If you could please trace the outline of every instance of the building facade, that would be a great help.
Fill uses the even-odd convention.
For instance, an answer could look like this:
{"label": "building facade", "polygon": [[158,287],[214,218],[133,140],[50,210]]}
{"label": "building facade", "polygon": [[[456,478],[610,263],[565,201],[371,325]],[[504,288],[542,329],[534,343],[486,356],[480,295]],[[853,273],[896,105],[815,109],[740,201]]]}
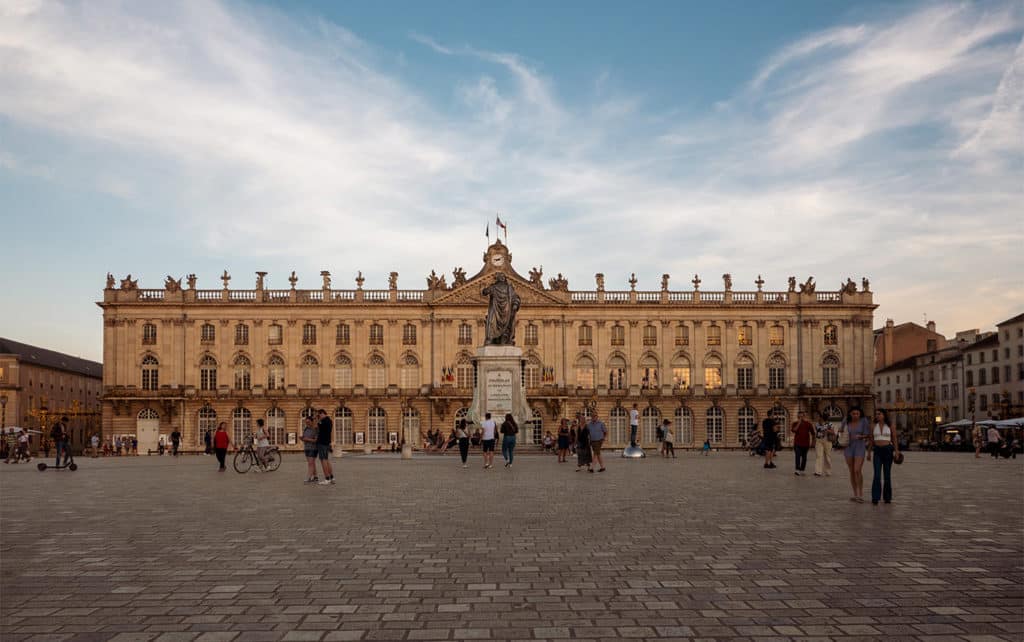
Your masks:
{"label": "building facade", "polygon": [[[103,364],[0,337],[0,422],[4,427],[15,426],[41,430],[48,434],[48,427],[63,415],[68,415],[73,448],[79,449],[92,434],[100,430],[100,397],[103,387]],[[37,436],[33,441],[33,447],[40,444]]]}
{"label": "building facade", "polygon": [[879,371],[907,358],[946,347],[947,341],[945,337],[936,331],[936,325],[934,321],[929,321],[924,327],[912,322],[897,324],[891,319],[887,319],[884,327],[874,331],[874,370]]}
{"label": "building facade", "polygon": [[138,434],[141,450],[178,428],[189,446],[200,447],[204,432],[224,420],[237,441],[263,417],[275,442],[290,448],[304,415],[323,407],[335,418],[337,444],[346,449],[380,448],[404,439],[418,447],[429,427],[447,431],[471,403],[474,385],[473,355],[482,342],[487,301],[481,292],[500,272],[506,275],[521,298],[515,342],[524,349],[522,376],[533,415],[523,439],[535,443],[562,418],[597,411],[609,425],[611,444],[628,442],[628,409],[636,402],[641,409],[643,442],[654,443],[655,427],[666,417],[676,425],[676,442],[683,447],[703,444],[705,438],[720,447],[738,447],[764,416],[775,415],[788,422],[799,407],[822,410],[838,418],[852,405],[871,406],[873,301],[865,279],[860,290],[851,279],[839,291],[817,292],[812,278],[799,287],[792,276],[786,291],[765,291],[759,276],[755,290],[733,291],[730,275],[723,275],[723,290],[704,291],[695,275],[692,290],[673,290],[664,274],[659,291],[640,291],[631,277],[629,290],[605,290],[603,274],[596,275],[594,289],[573,291],[562,274],[545,282],[538,268],[524,277],[513,269],[508,247],[499,242],[487,248],[480,271],[471,277],[457,267],[450,283],[432,271],[425,289],[399,289],[397,272],[390,274],[388,290],[364,290],[361,272],[353,289],[335,289],[326,270],[317,289],[297,289],[297,275],[290,276],[290,290],[267,289],[261,271],[252,289],[230,289],[231,276],[225,271],[220,290],[199,290],[192,275],[185,286],[169,277],[162,289],[141,289],[129,276],[118,284],[109,274],[101,306],[104,318],[104,372],[103,423],[108,434]]}

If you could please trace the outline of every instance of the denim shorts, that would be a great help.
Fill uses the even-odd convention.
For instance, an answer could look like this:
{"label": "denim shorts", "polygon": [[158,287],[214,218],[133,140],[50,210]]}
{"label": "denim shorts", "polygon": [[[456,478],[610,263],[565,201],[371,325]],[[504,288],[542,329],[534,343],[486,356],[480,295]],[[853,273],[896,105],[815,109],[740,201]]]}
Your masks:
{"label": "denim shorts", "polygon": [[311,447],[307,445],[304,449],[304,453],[305,457],[310,458],[317,458],[317,448],[314,446]]}
{"label": "denim shorts", "polygon": [[330,450],[330,446],[325,444],[317,444],[316,448],[317,454],[318,459],[322,460],[326,460],[329,458]]}

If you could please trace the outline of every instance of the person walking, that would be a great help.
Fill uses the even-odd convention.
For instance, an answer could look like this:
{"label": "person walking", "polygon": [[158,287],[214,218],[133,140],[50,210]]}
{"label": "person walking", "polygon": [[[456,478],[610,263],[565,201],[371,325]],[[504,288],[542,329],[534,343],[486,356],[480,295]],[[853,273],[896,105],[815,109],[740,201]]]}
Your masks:
{"label": "person walking", "polygon": [[213,444],[215,452],[219,465],[218,471],[223,473],[226,469],[226,457],[228,449],[230,445],[230,438],[226,430],[226,422],[223,421],[218,424],[216,432],[213,437]]}
{"label": "person walking", "polygon": [[491,468],[493,464],[494,453],[497,430],[496,424],[491,417],[491,413],[485,413],[485,419],[481,424],[481,428],[483,432],[482,439],[482,449],[485,469]]}
{"label": "person walking", "polygon": [[256,420],[256,432],[254,436],[256,447],[256,452],[260,465],[256,470],[260,471],[265,464],[266,460],[266,453],[270,448],[269,436],[265,427],[264,420],[261,418]]}
{"label": "person walking", "polygon": [[593,458],[599,467],[598,472],[605,472],[602,455],[602,446],[607,434],[607,429],[604,423],[600,421],[596,410],[594,410],[586,427],[590,440],[590,446],[593,454]]}
{"label": "person walking", "polygon": [[670,454],[672,458],[677,458],[674,449],[674,433],[671,429],[671,423],[669,419],[663,419],[663,433],[664,441],[663,456],[667,458]]}
{"label": "person walking", "polygon": [[519,430],[514,418],[511,414],[506,414],[500,430],[502,435],[502,453],[506,468],[510,467],[513,462],[514,451],[516,443],[516,436]]}
{"label": "person walking", "polygon": [[990,425],[987,431],[987,445],[992,458],[998,459],[1001,441],[1001,437],[998,430],[994,425]]}
{"label": "person walking", "polygon": [[212,452],[212,433],[208,428],[204,433],[204,454],[209,456]]}
{"label": "person walking", "polygon": [[975,424],[972,429],[972,435],[973,445],[975,449],[975,459],[980,458],[980,453],[983,447],[982,429],[979,425]]}
{"label": "person walking", "polygon": [[94,433],[91,437],[90,441],[91,449],[91,454],[92,458],[98,458],[99,454],[99,446],[100,440],[98,434]]}
{"label": "person walking", "polygon": [[577,458],[577,465],[576,472],[580,472],[583,466],[586,466],[588,472],[593,473],[592,462],[593,460],[590,442],[590,434],[587,429],[582,428],[577,432],[575,445]]}
{"label": "person walking", "polygon": [[455,432],[458,444],[463,469],[468,468],[468,458],[470,439],[467,428],[467,421],[464,419],[460,419]]}
{"label": "person walking", "polygon": [[852,407],[849,412],[848,416],[840,430],[846,433],[848,440],[848,444],[845,448],[844,455],[849,472],[852,491],[851,501],[863,503],[863,465],[866,457],[867,447],[871,437],[871,430],[867,418],[863,417],[859,407]]}
{"label": "person walking", "polygon": [[831,424],[822,417],[819,413],[815,412],[813,416],[816,420],[815,427],[815,438],[814,443],[816,459],[814,476],[831,476],[831,459],[833,444],[835,437],[835,433]]}
{"label": "person walking", "polygon": [[319,483],[321,485],[331,485],[335,484],[332,466],[329,460],[331,449],[333,426],[332,420],[328,416],[325,410],[322,408],[318,410],[317,438],[316,438],[317,456],[320,462],[324,477]]}
{"label": "person walking", "polygon": [[569,422],[567,418],[563,418],[560,423],[557,439],[558,462],[563,463],[567,461],[569,447],[570,433],[568,426]]}
{"label": "person walking", "polygon": [[803,476],[806,466],[808,453],[814,442],[814,427],[807,419],[805,411],[798,411],[798,420],[792,423],[791,432],[794,436],[795,469],[794,474],[797,476]]}
{"label": "person walking", "polygon": [[766,417],[762,422],[762,429],[763,433],[762,446],[764,448],[765,458],[764,468],[773,470],[776,466],[773,461],[778,444],[778,438],[775,428],[776,420],[771,417]]}
{"label": "person walking", "polygon": [[171,434],[172,452],[172,456],[177,457],[179,453],[179,449],[181,438],[181,432],[176,428]]}
{"label": "person walking", "polygon": [[60,466],[61,453],[63,452],[65,464],[67,464],[71,455],[70,451],[69,436],[67,425],[69,419],[65,416],[55,423],[51,431],[51,435],[56,447],[56,466]]}
{"label": "person walking", "polygon": [[317,448],[317,430],[311,415],[304,418],[303,432],[300,438],[303,444],[303,449],[307,464],[307,475],[304,481],[305,484],[314,484],[318,482],[316,470]]}
{"label": "person walking", "polygon": [[638,404],[634,403],[629,413],[630,419],[630,446],[634,448],[637,446],[637,437],[639,425],[639,418],[640,414],[638,408]]}
{"label": "person walking", "polygon": [[894,460],[899,453],[898,441],[894,437],[894,432],[890,425],[886,411],[880,409],[875,412],[875,421],[870,442],[870,449],[867,454],[867,459],[873,459],[873,478],[871,490],[872,505],[877,505],[881,499],[888,505],[892,500],[892,486],[891,473]]}

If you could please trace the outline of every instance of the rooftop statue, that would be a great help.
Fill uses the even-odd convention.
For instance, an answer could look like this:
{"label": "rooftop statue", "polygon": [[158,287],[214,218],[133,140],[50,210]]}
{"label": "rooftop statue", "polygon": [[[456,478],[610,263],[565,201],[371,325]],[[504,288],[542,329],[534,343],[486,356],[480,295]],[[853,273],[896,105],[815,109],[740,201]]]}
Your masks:
{"label": "rooftop statue", "polygon": [[485,345],[514,345],[515,325],[515,317],[520,307],[520,298],[515,292],[513,287],[504,274],[499,273],[493,283],[481,291],[483,295],[489,297],[489,304],[486,318],[485,337]]}

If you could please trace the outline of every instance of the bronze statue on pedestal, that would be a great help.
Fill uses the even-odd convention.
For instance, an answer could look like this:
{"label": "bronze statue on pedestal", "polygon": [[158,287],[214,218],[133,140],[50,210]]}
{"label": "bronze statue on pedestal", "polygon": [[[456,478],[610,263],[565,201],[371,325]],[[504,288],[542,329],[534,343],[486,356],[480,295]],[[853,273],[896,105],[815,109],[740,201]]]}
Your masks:
{"label": "bronze statue on pedestal", "polygon": [[486,318],[485,337],[485,345],[514,345],[515,325],[515,316],[520,306],[520,298],[515,292],[513,287],[504,274],[499,273],[493,283],[482,290],[482,294],[489,297],[489,304]]}

